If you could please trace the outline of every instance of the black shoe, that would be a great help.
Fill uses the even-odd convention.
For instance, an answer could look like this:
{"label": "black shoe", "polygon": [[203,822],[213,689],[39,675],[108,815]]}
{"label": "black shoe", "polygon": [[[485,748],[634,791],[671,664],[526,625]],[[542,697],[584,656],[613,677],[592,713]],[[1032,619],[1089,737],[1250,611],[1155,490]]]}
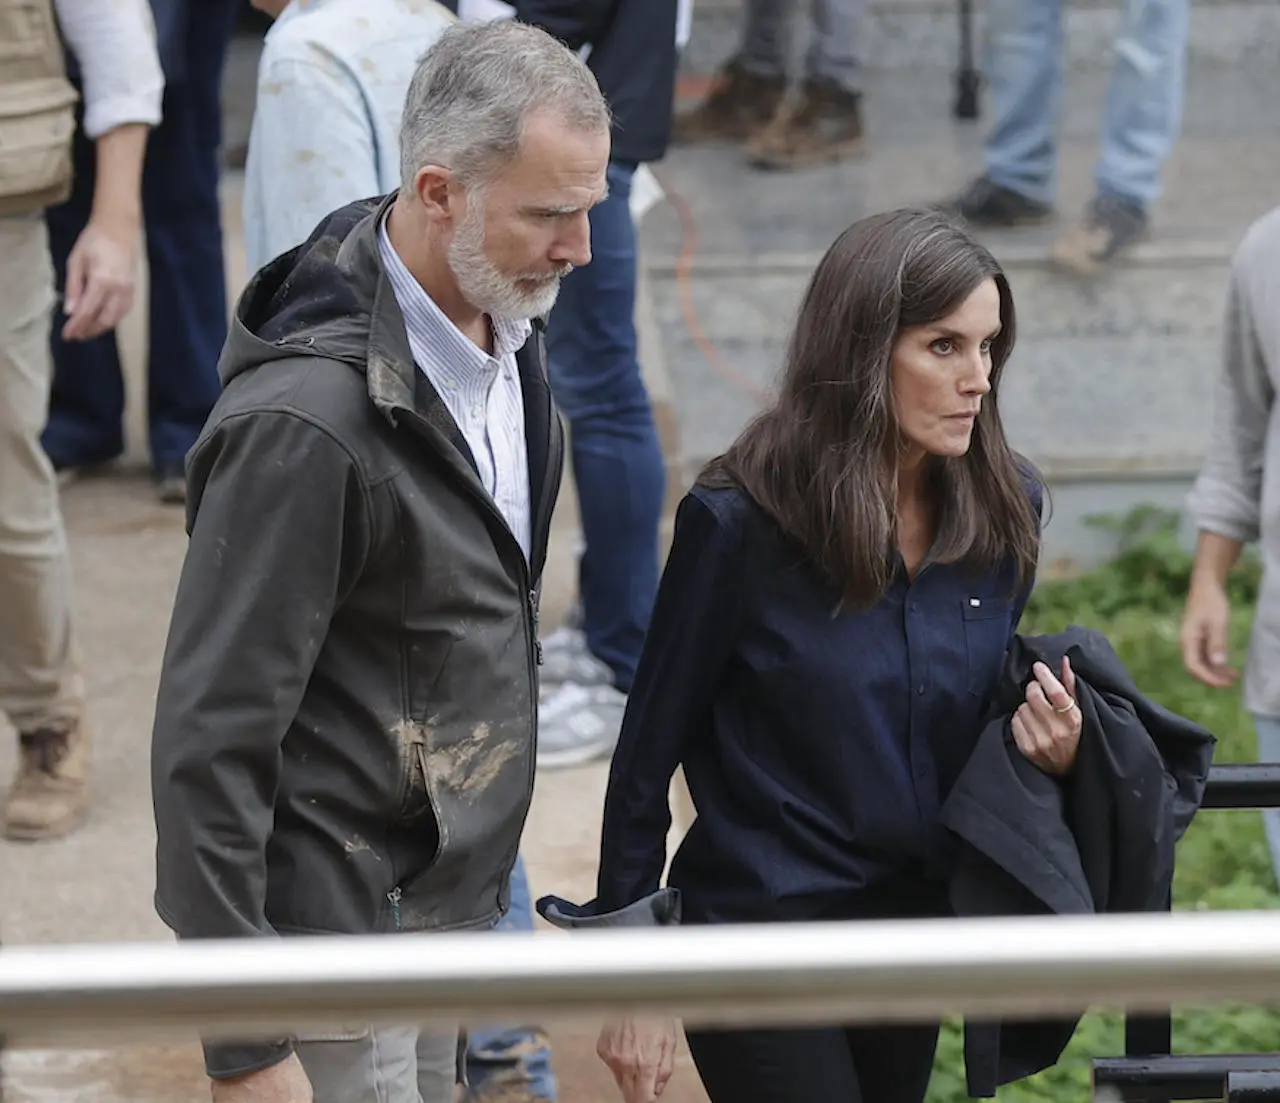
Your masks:
{"label": "black shoe", "polygon": [[1043,223],[1052,217],[1052,207],[1029,198],[1013,190],[996,184],[987,177],[983,176],[973,181],[962,193],[940,205],[942,209],[974,225],[995,228],[1009,228]]}
{"label": "black shoe", "polygon": [[153,472],[153,478],[159,500],[166,504],[182,505],[186,503],[187,489],[183,461],[164,461],[155,465]]}

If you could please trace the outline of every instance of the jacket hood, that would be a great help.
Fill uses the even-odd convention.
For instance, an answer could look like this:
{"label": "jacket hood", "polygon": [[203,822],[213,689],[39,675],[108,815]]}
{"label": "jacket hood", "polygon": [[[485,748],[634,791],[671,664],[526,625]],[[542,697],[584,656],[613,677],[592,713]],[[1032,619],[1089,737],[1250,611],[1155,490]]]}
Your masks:
{"label": "jacket hood", "polygon": [[375,228],[394,199],[394,193],[384,198],[356,201],[328,215],[305,242],[272,261],[255,275],[240,296],[218,368],[223,387],[244,372],[273,360],[312,355],[349,364],[363,372],[369,360],[369,345],[380,271]]}

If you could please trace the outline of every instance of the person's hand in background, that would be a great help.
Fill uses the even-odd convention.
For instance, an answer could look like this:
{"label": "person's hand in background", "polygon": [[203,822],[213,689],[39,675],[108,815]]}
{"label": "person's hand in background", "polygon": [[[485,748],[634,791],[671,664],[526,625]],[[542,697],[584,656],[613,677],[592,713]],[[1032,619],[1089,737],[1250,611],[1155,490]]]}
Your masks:
{"label": "person's hand in background", "polygon": [[96,141],[95,193],[90,218],[68,257],[63,306],[67,320],[61,333],[65,340],[88,340],[111,330],[125,317],[133,302],[138,266],[138,242],[141,218],[140,181],[149,127],[141,124],[126,124],[102,134]]}

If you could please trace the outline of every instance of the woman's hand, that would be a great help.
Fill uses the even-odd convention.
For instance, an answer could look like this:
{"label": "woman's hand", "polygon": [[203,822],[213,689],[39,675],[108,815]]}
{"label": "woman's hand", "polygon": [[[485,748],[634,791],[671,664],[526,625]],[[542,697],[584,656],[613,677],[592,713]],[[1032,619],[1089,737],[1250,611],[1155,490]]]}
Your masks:
{"label": "woman's hand", "polygon": [[673,1072],[676,1046],[676,1022],[671,1019],[645,1019],[625,1018],[605,1024],[600,1034],[597,1046],[597,1054],[611,1070],[626,1103],[654,1103],[662,1094]]}
{"label": "woman's hand", "polygon": [[1057,678],[1046,664],[1037,661],[1033,666],[1034,680],[1027,686],[1025,702],[1017,709],[1011,720],[1011,729],[1018,749],[1032,763],[1047,773],[1059,777],[1068,773],[1074,764],[1082,728],[1082,715],[1075,698],[1076,680],[1068,659],[1063,657],[1061,679]]}

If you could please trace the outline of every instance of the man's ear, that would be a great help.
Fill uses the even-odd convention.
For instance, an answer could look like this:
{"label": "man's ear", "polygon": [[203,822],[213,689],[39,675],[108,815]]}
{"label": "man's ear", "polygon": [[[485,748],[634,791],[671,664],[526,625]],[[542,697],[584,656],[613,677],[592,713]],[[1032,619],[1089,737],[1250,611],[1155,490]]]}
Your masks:
{"label": "man's ear", "polygon": [[414,179],[415,192],[429,219],[439,222],[447,222],[453,220],[456,214],[453,204],[459,198],[457,189],[451,186],[453,182],[451,171],[445,167],[428,164],[419,169]]}

